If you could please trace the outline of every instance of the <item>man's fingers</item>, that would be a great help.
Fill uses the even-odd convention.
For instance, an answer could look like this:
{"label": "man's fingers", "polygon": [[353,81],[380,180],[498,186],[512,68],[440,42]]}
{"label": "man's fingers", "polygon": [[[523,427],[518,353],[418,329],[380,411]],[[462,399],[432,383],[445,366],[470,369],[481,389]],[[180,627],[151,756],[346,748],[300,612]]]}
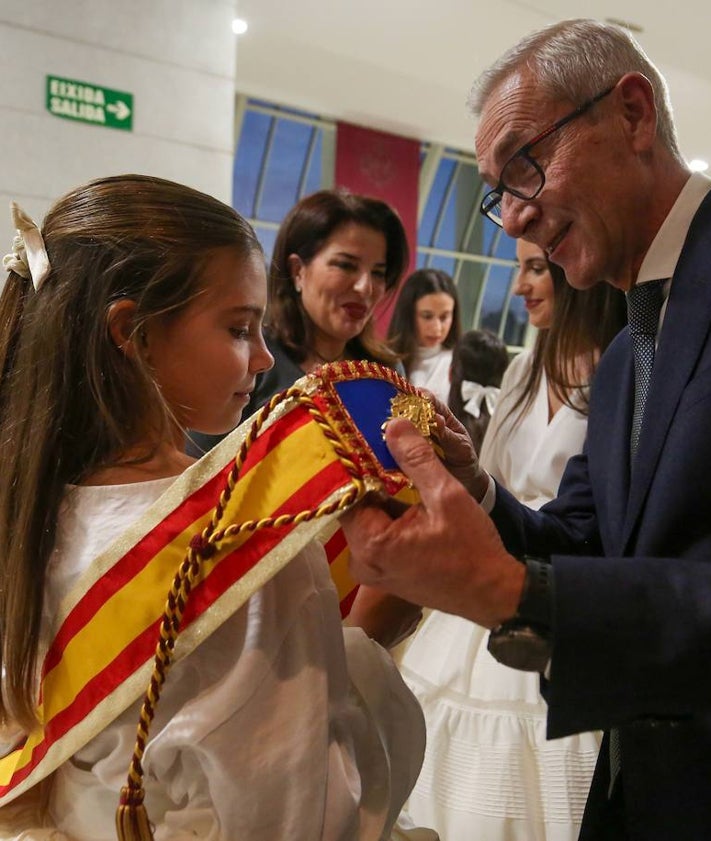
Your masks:
{"label": "man's fingers", "polygon": [[431,445],[417,430],[411,422],[401,418],[390,420],[386,427],[385,436],[387,446],[401,469],[413,483],[419,492],[423,502],[435,500],[443,482],[448,480],[448,473],[437,457]]}
{"label": "man's fingers", "polygon": [[386,528],[392,519],[380,506],[376,506],[366,501],[363,501],[354,507],[344,512],[339,518],[339,522],[348,538],[350,530],[357,528],[362,524],[368,523],[369,528],[371,523],[373,528]]}

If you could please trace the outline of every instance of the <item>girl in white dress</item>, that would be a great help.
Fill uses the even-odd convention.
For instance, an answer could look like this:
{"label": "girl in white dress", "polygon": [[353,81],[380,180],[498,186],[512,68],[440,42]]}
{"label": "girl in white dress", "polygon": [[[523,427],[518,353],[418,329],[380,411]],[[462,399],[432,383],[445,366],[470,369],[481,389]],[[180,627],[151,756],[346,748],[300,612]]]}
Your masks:
{"label": "girl in white dress", "polygon": [[455,284],[449,274],[437,269],[427,268],[415,271],[406,280],[399,294],[388,331],[388,340],[391,347],[400,357],[404,365],[406,376],[414,385],[428,389],[443,402],[447,403],[450,387],[450,369],[453,349],[461,334],[458,300]]}
{"label": "girl in white dress", "polygon": [[[110,599],[102,597],[108,576],[90,577],[137,519],[162,511],[177,476],[203,467],[184,453],[186,428],[221,434],[237,425],[258,374],[273,365],[260,330],[267,296],[264,257],[253,230],[234,210],[209,196],[171,182],[145,176],[118,176],[94,181],[67,194],[50,209],[41,230],[16,207],[13,217],[19,234],[3,263],[9,273],[0,301],[0,581],[1,742],[14,758],[27,735],[53,739],[38,720],[57,696],[77,689],[60,681],[38,709],[38,675],[45,651],[57,635],[58,619],[79,596],[97,599],[99,615]],[[130,836],[166,841],[275,841],[382,841],[390,832],[419,767],[424,731],[419,708],[386,654],[357,628],[342,630],[337,597],[322,548],[311,542],[239,608],[222,599],[207,610],[216,620],[168,673],[142,759],[146,806],[153,828]],[[0,839],[107,841],[116,837],[114,817],[131,758],[141,703],[126,692],[124,705],[103,704],[96,732],[75,735],[85,719],[62,735],[39,760],[33,787],[3,790]],[[133,616],[134,601],[124,596],[107,625],[118,634],[122,618]],[[103,669],[114,673],[129,645]],[[86,661],[89,688],[97,673]],[[56,745],[64,751],[52,766]]]}
{"label": "girl in white dress", "polygon": [[[461,618],[434,611],[428,616],[401,658],[401,672],[423,705],[427,726],[427,750],[421,774],[406,807],[411,817],[435,828],[446,841],[576,841],[599,746],[599,734],[593,733],[546,742],[546,708],[539,691],[539,676],[499,665],[486,650],[488,631]],[[586,429],[587,387],[600,354],[625,322],[624,296],[605,284],[585,292],[575,292],[537,246],[519,240],[516,253],[520,266],[513,292],[524,297],[531,324],[539,329],[535,347],[518,355],[506,371],[494,413],[486,433],[480,459],[483,467],[527,505],[537,508],[554,497],[567,459],[582,450]]]}

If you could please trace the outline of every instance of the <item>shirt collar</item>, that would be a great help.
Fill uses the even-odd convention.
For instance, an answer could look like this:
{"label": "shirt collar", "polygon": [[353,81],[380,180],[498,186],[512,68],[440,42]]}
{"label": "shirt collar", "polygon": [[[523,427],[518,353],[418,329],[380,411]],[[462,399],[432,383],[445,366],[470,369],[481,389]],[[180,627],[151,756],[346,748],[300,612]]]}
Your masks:
{"label": "shirt collar", "polygon": [[700,173],[692,173],[679,195],[671,210],[658,231],[642,263],[637,279],[637,284],[660,278],[672,278],[692,220],[705,196],[711,189],[711,180]]}
{"label": "shirt collar", "polygon": [[443,348],[442,344],[438,344],[434,346],[417,346],[416,356],[421,360],[433,358],[442,352]]}

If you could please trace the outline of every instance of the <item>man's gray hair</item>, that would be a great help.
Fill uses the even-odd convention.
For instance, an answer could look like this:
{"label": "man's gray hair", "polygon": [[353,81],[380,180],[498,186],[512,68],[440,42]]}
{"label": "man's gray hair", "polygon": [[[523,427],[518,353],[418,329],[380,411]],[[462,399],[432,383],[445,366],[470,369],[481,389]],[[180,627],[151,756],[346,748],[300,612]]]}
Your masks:
{"label": "man's gray hair", "polygon": [[561,21],[527,36],[510,49],[475,81],[467,104],[477,117],[494,90],[505,80],[516,73],[527,70],[533,73],[536,81],[549,95],[579,105],[617,83],[624,74],[630,72],[640,72],[651,82],[657,110],[657,135],[668,150],[681,160],[667,86],[663,77],[628,31],[618,26],[587,19]]}

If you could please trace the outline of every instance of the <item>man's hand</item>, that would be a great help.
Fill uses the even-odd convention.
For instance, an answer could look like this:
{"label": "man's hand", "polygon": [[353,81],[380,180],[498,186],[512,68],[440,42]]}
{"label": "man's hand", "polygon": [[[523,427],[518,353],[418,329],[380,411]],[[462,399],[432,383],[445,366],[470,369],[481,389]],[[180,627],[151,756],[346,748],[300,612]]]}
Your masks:
{"label": "man's hand", "polygon": [[471,440],[469,433],[446,405],[430,394],[437,414],[438,440],[442,448],[444,463],[451,474],[462,483],[469,492],[477,501],[481,501],[489,485],[489,477],[479,464],[478,457]]}
{"label": "man's hand", "polygon": [[520,598],[525,571],[523,565],[506,551],[492,522],[466,489],[447,472],[428,443],[408,420],[394,419],[386,427],[386,442],[398,464],[419,491],[422,503],[409,508],[396,519],[379,506],[364,502],[340,519],[349,543],[352,571],[357,580],[395,594],[408,601],[463,616],[487,627],[493,627],[514,615]]}

